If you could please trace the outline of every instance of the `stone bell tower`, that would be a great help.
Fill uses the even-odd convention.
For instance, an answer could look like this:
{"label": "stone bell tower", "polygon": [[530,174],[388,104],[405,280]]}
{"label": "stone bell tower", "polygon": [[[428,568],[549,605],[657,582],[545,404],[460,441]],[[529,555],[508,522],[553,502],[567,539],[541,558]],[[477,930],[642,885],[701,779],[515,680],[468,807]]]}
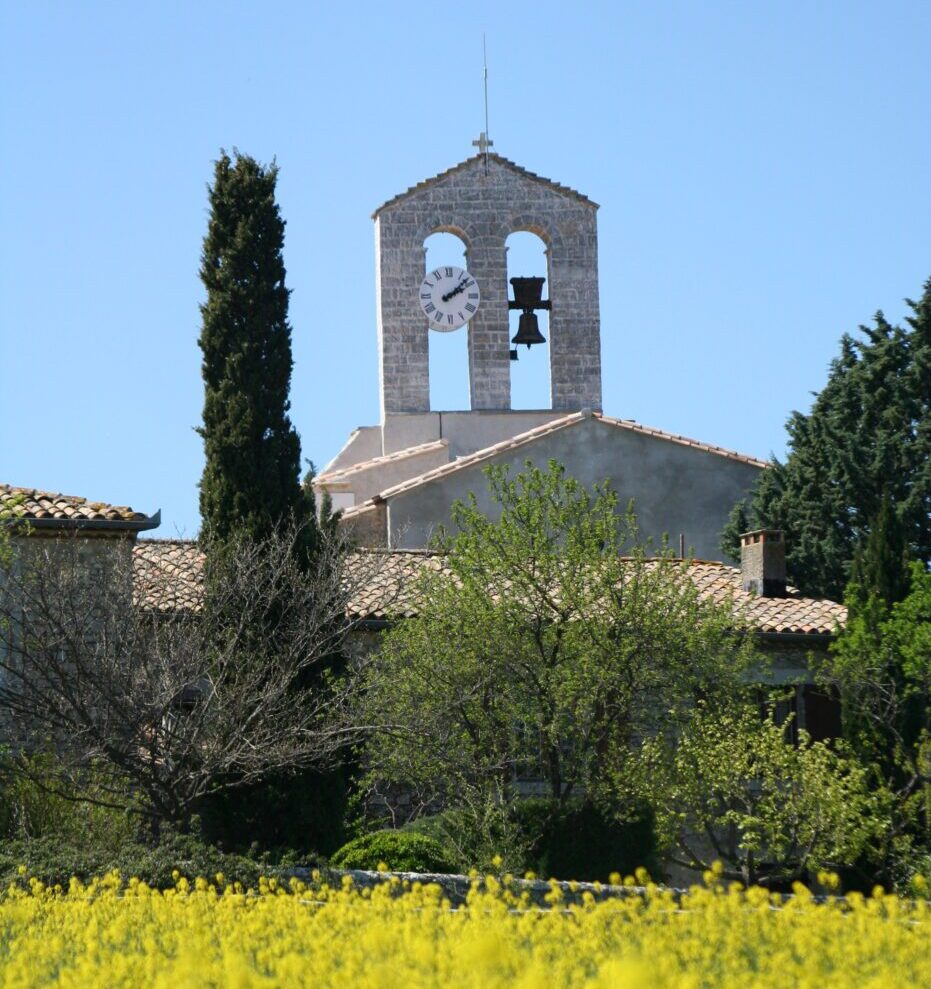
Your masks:
{"label": "stone bell tower", "polygon": [[599,411],[602,404],[596,220],[597,204],[578,192],[538,176],[493,153],[477,155],[389,200],[375,211],[379,363],[382,424],[392,416],[429,412],[428,322],[419,307],[418,292],[424,273],[424,240],[434,232],[451,232],[464,242],[468,269],[482,290],[479,310],[460,332],[468,332],[471,412],[507,412],[511,410],[509,312],[506,240],[510,234],[526,230],[539,236],[546,244],[551,380],[551,410],[569,411],[588,407]]}

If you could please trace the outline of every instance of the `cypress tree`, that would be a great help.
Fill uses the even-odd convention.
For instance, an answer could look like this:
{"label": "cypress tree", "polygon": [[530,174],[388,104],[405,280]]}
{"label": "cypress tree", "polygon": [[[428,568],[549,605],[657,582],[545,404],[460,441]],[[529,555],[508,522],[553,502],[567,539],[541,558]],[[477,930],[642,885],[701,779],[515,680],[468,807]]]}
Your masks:
{"label": "cypress tree", "polygon": [[[238,541],[260,541],[280,526],[293,523],[301,529],[300,563],[307,568],[323,565],[314,553],[319,537],[312,488],[300,485],[300,440],[289,418],[289,389],[293,365],[283,245],[285,223],[275,200],[277,165],[264,166],[248,155],[221,153],[209,191],[210,214],[201,259],[200,276],[207,291],[200,338],[205,396],[202,428],[206,461],[200,485],[201,537],[209,562]],[[342,820],[346,795],[346,771],[271,772],[262,782],[206,798],[199,809],[205,836],[240,848],[255,842],[267,847],[285,846],[330,851],[343,841]],[[276,635],[276,603],[269,600],[267,624],[249,631],[264,639]],[[330,672],[340,667],[340,656],[326,664]]]}
{"label": "cypress tree", "polygon": [[891,325],[879,311],[872,327],[861,327],[861,338],[843,336],[840,355],[832,362],[826,386],[816,397],[809,415],[793,412],[787,424],[790,451],[786,460],[763,472],[742,514],[736,511],[722,536],[722,550],[734,559],[739,553],[735,530],[740,521],[752,528],[783,528],[787,537],[787,568],[791,580],[805,592],[840,599],[849,580],[856,548],[863,545],[881,514],[884,497],[889,500],[897,524],[886,531],[902,531],[909,557],[931,563],[931,279],[927,280],[921,301],[907,300],[912,310],[905,328]]}
{"label": "cypress tree", "polygon": [[277,165],[264,167],[250,157],[234,151],[234,159],[224,152],[215,164],[214,183],[209,189],[210,216],[202,253],[200,275],[208,294],[201,307],[202,329],[200,339],[205,396],[202,427],[198,431],[204,440],[206,463],[199,487],[204,539],[260,538],[283,521],[310,522],[299,478],[301,445],[288,415],[292,356],[285,268],[282,255],[285,224],[275,200]]}

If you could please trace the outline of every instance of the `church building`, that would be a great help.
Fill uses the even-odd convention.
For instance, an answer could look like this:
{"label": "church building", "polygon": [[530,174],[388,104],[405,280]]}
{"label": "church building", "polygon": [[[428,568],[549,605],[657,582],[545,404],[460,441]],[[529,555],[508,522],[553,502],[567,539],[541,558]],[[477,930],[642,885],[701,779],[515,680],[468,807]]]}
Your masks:
{"label": "church building", "polygon": [[[377,317],[381,403],[381,422],[359,427],[314,482],[319,493],[328,493],[365,554],[384,557],[380,575],[349,604],[349,612],[367,634],[418,611],[415,589],[421,568],[442,565],[428,550],[435,529],[450,522],[450,505],[473,492],[481,509],[492,512],[483,468],[494,463],[519,471],[528,460],[544,467],[553,458],[585,486],[607,480],[624,506],[632,500],[643,535],[658,540],[665,535],[681,556],[692,556],[687,572],[703,596],[738,608],[771,657],[770,683],[796,686],[792,704],[798,723],[818,739],[839,733],[836,705],[817,691],[807,664],[811,649],[824,650],[847,616],[842,604],[806,597],[787,584],[783,534],[765,531],[744,534],[740,568],[720,563],[720,535],[733,503],[748,493],[766,462],[603,412],[596,203],[574,190],[532,173],[483,147],[477,155],[387,201],[375,211]],[[125,605],[151,610],[199,608],[203,590],[203,553],[194,541],[137,539],[138,534],[159,526],[160,517],[81,498],[0,484],[0,522],[10,526],[17,542],[81,536],[96,553],[131,552],[134,577]],[[451,410],[430,408],[429,353],[431,333],[467,334],[470,408]],[[551,383],[549,408],[517,411],[511,407],[512,374],[523,347],[548,347]],[[508,276],[507,239],[517,232],[532,232],[545,243],[546,276]],[[453,258],[425,264],[425,240],[438,232],[456,235],[464,247],[464,267]],[[536,315],[549,313],[545,338]],[[512,338],[509,313],[521,313]]]}
{"label": "church building", "polygon": [[[427,547],[437,526],[448,524],[451,503],[474,492],[481,509],[491,511],[483,467],[507,463],[515,473],[529,460],[543,467],[552,458],[586,486],[607,480],[624,506],[632,500],[644,536],[657,540],[666,535],[671,545],[702,559],[720,559],[719,538],[732,505],[749,491],[765,461],[603,413],[596,203],[575,190],[535,174],[490,151],[482,137],[478,154],[384,202],[374,213],[381,423],[358,427],[314,482],[319,493],[327,492],[362,544],[412,549]],[[470,408],[450,410],[431,408],[429,352],[431,334],[467,334]],[[550,407],[519,411],[511,408],[511,376],[524,347],[544,346],[549,349]],[[507,238],[520,231],[535,234],[545,245],[546,277],[508,276]],[[453,234],[462,242],[465,260],[446,257],[426,268],[425,240],[437,233]],[[537,312],[548,312],[548,340],[540,333]],[[517,333],[511,337],[510,311],[521,312]]]}

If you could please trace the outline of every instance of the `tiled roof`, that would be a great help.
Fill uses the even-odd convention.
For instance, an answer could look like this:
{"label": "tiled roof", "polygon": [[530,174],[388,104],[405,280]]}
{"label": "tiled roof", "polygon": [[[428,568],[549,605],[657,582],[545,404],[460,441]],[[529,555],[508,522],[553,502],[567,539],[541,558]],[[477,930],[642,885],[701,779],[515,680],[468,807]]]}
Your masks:
{"label": "tiled roof", "polygon": [[394,452],[365,460],[347,467],[321,473],[314,480],[315,487],[326,483],[338,483],[356,474],[372,468],[401,461],[422,454],[440,450],[448,447],[449,443],[448,439],[438,439]]}
{"label": "tiled roof", "polygon": [[203,571],[204,555],[195,541],[167,539],[163,540],[138,540],[133,548],[134,598],[137,605],[151,610],[195,610],[200,607],[203,591]]}
{"label": "tiled roof", "polygon": [[[497,154],[489,151],[488,159],[501,165],[520,175],[538,182],[561,194],[597,209],[599,205],[583,194],[571,188],[536,174]],[[381,211],[399,202],[414,193],[429,187],[483,159],[484,155],[479,153],[430,178],[424,180],[386,201],[373,212],[372,219],[376,218]]]}
{"label": "tiled roof", "polygon": [[[750,627],[761,633],[776,634],[823,635],[832,633],[847,620],[844,605],[823,599],[809,598],[790,587],[785,598],[762,598],[742,590],[740,570],[719,562],[691,561],[687,572],[703,596],[723,604],[729,601]],[[352,594],[350,610],[354,616],[370,619],[409,617],[417,613],[417,577],[426,570],[441,572],[445,569],[443,556],[425,551],[370,550],[357,553],[350,561],[350,570],[355,569],[360,584]],[[134,549],[137,602],[146,608],[198,608],[202,591],[203,554],[195,543],[169,540],[138,541]]]}
{"label": "tiled roof", "polygon": [[582,411],[572,413],[455,460],[385,489],[374,498],[345,510],[342,517],[349,519],[367,509],[376,502],[385,500],[520,447],[565,428],[576,425],[588,417],[617,428],[662,439],[760,468],[770,466],[767,462],[747,455],[640,424],[632,420],[623,420],[607,416],[599,412]]}
{"label": "tiled roof", "polygon": [[99,502],[91,502],[81,497],[43,491],[0,484],[0,510],[11,518],[27,521],[30,525],[38,527],[75,528],[104,528],[138,530],[154,528],[160,523],[160,512],[151,517],[125,506],[116,506]]}

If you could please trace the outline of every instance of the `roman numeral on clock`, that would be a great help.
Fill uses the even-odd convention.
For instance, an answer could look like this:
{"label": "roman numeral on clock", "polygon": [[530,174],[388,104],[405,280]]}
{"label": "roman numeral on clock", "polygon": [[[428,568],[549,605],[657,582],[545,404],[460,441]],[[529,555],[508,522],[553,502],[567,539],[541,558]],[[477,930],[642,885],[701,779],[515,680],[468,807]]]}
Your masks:
{"label": "roman numeral on clock", "polygon": [[425,311],[429,314],[435,310],[435,306],[431,302],[425,307]]}
{"label": "roman numeral on clock", "polygon": [[466,311],[473,314],[476,310],[476,306],[468,302],[465,307]]}
{"label": "roman numeral on clock", "polygon": [[440,322],[441,322],[443,317],[443,313],[441,311],[437,310],[435,316],[435,321]]}

